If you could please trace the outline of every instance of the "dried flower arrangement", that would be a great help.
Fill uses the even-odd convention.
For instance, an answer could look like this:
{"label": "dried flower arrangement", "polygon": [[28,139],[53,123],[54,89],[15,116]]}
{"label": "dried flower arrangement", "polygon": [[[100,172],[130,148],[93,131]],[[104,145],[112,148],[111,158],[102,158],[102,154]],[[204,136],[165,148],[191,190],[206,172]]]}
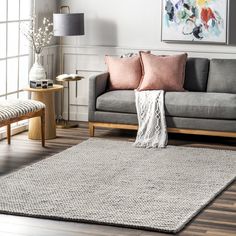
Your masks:
{"label": "dried flower arrangement", "polygon": [[49,45],[53,35],[53,23],[51,23],[49,19],[45,17],[43,18],[43,22],[42,26],[36,29],[36,16],[33,16],[31,19],[30,23],[25,23],[21,29],[22,32],[27,39],[28,39],[31,44],[31,46],[36,54],[41,54],[43,48]]}
{"label": "dried flower arrangement", "polygon": [[30,70],[29,75],[29,79],[30,81],[41,80],[46,80],[47,76],[45,70],[42,65],[40,57],[42,52],[45,47],[49,45],[53,35],[53,23],[51,23],[49,19],[45,17],[43,19],[42,26],[37,28],[36,27],[36,16],[33,16],[30,21],[31,22],[23,23],[21,26],[21,32],[23,33],[30,43],[31,48],[32,47],[35,54],[34,61],[34,63]]}

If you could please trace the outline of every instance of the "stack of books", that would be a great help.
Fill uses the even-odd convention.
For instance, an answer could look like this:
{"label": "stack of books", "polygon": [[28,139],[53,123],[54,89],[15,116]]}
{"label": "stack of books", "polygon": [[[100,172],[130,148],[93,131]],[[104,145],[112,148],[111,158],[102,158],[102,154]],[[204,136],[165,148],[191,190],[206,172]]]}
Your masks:
{"label": "stack of books", "polygon": [[77,80],[79,80],[77,79],[82,78],[80,75],[76,74],[64,74],[60,75],[56,77],[57,81],[61,82],[69,80],[74,80],[72,79]]}
{"label": "stack of books", "polygon": [[53,80],[30,80],[30,88],[41,89],[45,89],[54,87],[53,86]]}

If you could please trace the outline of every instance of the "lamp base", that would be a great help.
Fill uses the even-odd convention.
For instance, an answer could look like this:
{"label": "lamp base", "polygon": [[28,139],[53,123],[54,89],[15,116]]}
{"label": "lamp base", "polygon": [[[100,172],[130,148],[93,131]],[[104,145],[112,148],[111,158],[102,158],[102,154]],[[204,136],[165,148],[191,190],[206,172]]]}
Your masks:
{"label": "lamp base", "polygon": [[66,129],[73,128],[77,128],[78,126],[78,124],[73,123],[69,121],[64,120],[60,120],[60,121],[56,123],[56,128]]}

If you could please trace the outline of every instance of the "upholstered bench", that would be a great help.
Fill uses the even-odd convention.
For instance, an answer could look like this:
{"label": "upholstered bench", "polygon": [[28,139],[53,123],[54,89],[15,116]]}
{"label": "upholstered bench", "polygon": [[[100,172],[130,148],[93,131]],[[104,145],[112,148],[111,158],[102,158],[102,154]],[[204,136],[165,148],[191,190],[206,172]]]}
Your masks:
{"label": "upholstered bench", "polygon": [[37,101],[31,100],[25,100],[17,99],[15,100],[6,100],[0,101],[0,127],[7,126],[7,136],[8,144],[10,144],[11,129],[11,125],[12,123],[31,118],[36,117],[41,117],[41,125],[42,145],[44,148],[45,144],[45,105],[42,103]]}

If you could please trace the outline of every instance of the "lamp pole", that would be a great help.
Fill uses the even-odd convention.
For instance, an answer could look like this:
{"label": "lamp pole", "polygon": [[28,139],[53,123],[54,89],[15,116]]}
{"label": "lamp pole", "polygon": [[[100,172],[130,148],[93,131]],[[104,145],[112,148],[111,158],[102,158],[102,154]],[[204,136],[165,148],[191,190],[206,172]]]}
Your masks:
{"label": "lamp pole", "polygon": [[[59,36],[60,38],[60,74],[64,74],[64,61],[62,45],[62,36],[73,36],[84,35],[84,14],[82,13],[70,13],[70,7],[68,6],[63,6],[65,5],[61,6],[58,14],[53,14],[54,30],[54,36]],[[64,122],[64,125],[57,127],[68,128],[75,127],[75,125],[71,125],[69,124],[70,118],[70,81],[77,81],[81,79],[82,79],[82,77],[76,76],[78,78],[68,78],[63,80],[62,83],[67,81],[68,95],[68,112],[67,121]],[[64,97],[64,93],[63,92],[61,99],[62,97],[61,104],[61,120],[63,120]],[[67,9],[67,13],[65,13],[61,12],[66,8]]]}

